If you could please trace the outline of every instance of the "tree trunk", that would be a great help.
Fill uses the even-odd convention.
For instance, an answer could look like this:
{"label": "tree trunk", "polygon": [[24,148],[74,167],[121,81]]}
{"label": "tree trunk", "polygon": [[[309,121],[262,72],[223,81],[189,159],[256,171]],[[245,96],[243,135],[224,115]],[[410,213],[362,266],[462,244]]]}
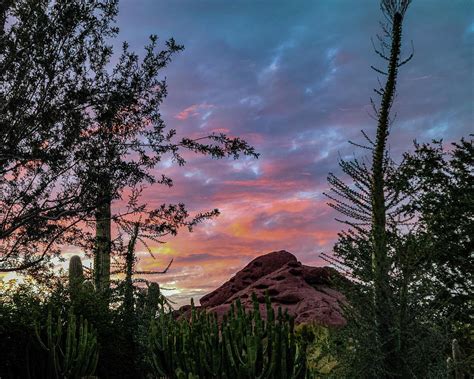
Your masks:
{"label": "tree trunk", "polygon": [[139,231],[140,225],[138,221],[134,226],[133,233],[130,237],[126,255],[126,268],[125,272],[126,276],[125,281],[124,298],[124,302],[125,320],[127,325],[130,325],[133,320],[134,307],[133,290],[133,275],[135,260],[135,248]]}
{"label": "tree trunk", "polygon": [[109,181],[106,179],[100,189],[96,213],[96,241],[94,261],[94,276],[96,290],[107,295],[110,288],[110,277],[111,243],[111,198],[109,192]]}

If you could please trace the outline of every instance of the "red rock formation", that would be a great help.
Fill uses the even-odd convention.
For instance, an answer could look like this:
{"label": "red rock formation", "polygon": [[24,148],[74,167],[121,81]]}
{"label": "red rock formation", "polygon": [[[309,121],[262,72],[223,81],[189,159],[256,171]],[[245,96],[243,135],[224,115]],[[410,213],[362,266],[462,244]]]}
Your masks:
{"label": "red rock formation", "polygon": [[246,288],[257,280],[270,273],[278,269],[288,262],[298,262],[295,256],[286,251],[282,250],[282,251],[273,252],[256,258],[253,260],[233,277],[221,286],[212,292],[204,296],[200,300],[201,306],[208,308],[222,304],[225,302],[236,293]]}
{"label": "red rock formation", "polygon": [[[331,277],[338,274],[334,269],[327,267],[314,267],[302,265],[295,256],[285,251],[278,251],[261,256],[255,259],[226,283],[200,300],[201,308],[212,312],[216,312],[220,317],[228,312],[231,303],[239,299],[246,309],[253,308],[252,293],[256,293],[262,314],[265,315],[265,294],[268,293],[275,311],[280,307],[288,310],[289,314],[295,317],[295,323],[315,322],[325,326],[335,327],[344,325],[345,321],[341,313],[340,302],[345,301],[344,296],[337,291],[331,288]],[[189,316],[189,309],[182,309],[183,312],[177,312],[184,317]]]}

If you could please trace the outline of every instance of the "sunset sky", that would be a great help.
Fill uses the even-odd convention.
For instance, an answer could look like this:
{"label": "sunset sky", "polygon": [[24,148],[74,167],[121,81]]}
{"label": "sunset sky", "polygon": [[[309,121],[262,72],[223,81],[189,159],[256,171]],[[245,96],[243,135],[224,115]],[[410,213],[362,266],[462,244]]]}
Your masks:
{"label": "sunset sky", "polygon": [[[205,135],[214,131],[242,137],[252,144],[261,155],[259,159],[217,160],[189,155],[186,167],[177,167],[167,158],[155,172],[171,175],[175,184],[171,190],[158,185],[146,190],[145,199],[151,206],[167,202],[184,202],[194,212],[219,208],[222,216],[200,226],[191,234],[185,230],[162,246],[154,246],[157,257],[155,261],[141,253],[141,268],[160,270],[171,258],[175,259],[168,275],[155,277],[164,287],[177,289],[168,293],[179,303],[188,303],[191,296],[196,299],[217,287],[256,256],[272,251],[284,249],[294,254],[305,264],[324,265],[318,253],[331,251],[341,226],[334,221],[335,213],[327,206],[323,193],[328,188],[326,177],[329,172],[339,172],[338,158],[364,154],[347,143],[348,139],[361,142],[361,128],[373,136],[375,123],[369,116],[369,100],[378,77],[369,67],[382,63],[373,52],[371,40],[380,30],[378,22],[382,17],[376,0],[291,0],[242,1],[202,0],[121,0],[118,22],[120,33],[119,42],[127,40],[135,51],[141,51],[150,34],[157,34],[162,41],[172,37],[185,48],[166,69],[169,94],[162,107],[163,117],[169,127],[177,129],[180,135]],[[467,0],[439,1],[415,0],[407,13],[404,31],[404,52],[410,53],[412,39],[415,51],[414,59],[401,70],[396,105],[397,116],[390,138],[391,151],[394,157],[411,148],[414,138],[423,143],[437,137],[451,142],[473,132],[473,92],[474,2]]]}

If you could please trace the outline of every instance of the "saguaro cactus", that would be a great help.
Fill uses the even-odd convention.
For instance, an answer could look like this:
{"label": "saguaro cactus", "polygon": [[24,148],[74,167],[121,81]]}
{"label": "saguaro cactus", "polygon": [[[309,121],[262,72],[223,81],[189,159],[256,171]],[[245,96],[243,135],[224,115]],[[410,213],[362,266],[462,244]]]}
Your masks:
{"label": "saguaro cactus", "polygon": [[74,255],[76,256],[72,256],[69,262],[69,288],[71,299],[74,301],[84,281],[84,277],[83,268],[80,256]]}

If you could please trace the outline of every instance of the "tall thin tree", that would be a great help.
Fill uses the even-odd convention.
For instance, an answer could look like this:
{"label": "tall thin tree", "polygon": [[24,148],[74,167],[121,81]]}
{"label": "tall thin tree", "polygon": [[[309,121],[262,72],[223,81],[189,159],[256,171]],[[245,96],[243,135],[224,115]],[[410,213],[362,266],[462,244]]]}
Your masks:
{"label": "tall thin tree", "polygon": [[383,12],[390,22],[392,27],[390,34],[391,42],[390,56],[380,53],[388,62],[387,72],[383,73],[387,78],[384,87],[381,91],[381,102],[377,112],[378,121],[376,137],[372,158],[372,174],[370,195],[372,208],[371,233],[373,278],[374,288],[374,305],[377,328],[377,336],[383,352],[385,368],[389,377],[395,374],[400,364],[397,358],[395,342],[395,327],[392,316],[393,312],[391,301],[392,297],[389,278],[390,264],[388,257],[387,246],[385,185],[384,170],[384,159],[387,149],[386,145],[389,133],[390,113],[395,95],[398,72],[398,68],[407,61],[400,62],[403,17],[411,0],[383,0],[381,4]]}
{"label": "tall thin tree", "polygon": [[[393,293],[390,285],[391,263],[388,244],[389,230],[399,212],[398,206],[402,200],[399,192],[390,190],[387,184],[393,172],[387,148],[387,142],[391,120],[391,111],[396,92],[398,69],[412,58],[413,53],[406,60],[401,60],[402,29],[404,18],[411,0],[381,0],[381,10],[387,22],[383,27],[385,38],[379,37],[381,48],[375,48],[376,53],[388,63],[385,71],[371,66],[379,74],[385,77],[385,83],[374,91],[381,97],[379,106],[371,99],[377,122],[376,136],[374,141],[363,133],[370,146],[365,146],[371,153],[371,164],[364,161],[341,162],[341,167],[355,182],[351,186],[331,174],[328,179],[332,187],[332,193],[327,195],[333,201],[330,205],[350,219],[342,221],[353,229],[341,234],[340,243],[336,247],[336,253],[343,259],[342,264],[348,265],[352,276],[366,284],[365,288],[372,292],[372,320],[374,329],[375,345],[378,352],[377,376],[390,378],[397,376],[401,365],[400,350],[397,340],[397,325],[393,304]],[[370,258],[364,255],[369,251]]]}

